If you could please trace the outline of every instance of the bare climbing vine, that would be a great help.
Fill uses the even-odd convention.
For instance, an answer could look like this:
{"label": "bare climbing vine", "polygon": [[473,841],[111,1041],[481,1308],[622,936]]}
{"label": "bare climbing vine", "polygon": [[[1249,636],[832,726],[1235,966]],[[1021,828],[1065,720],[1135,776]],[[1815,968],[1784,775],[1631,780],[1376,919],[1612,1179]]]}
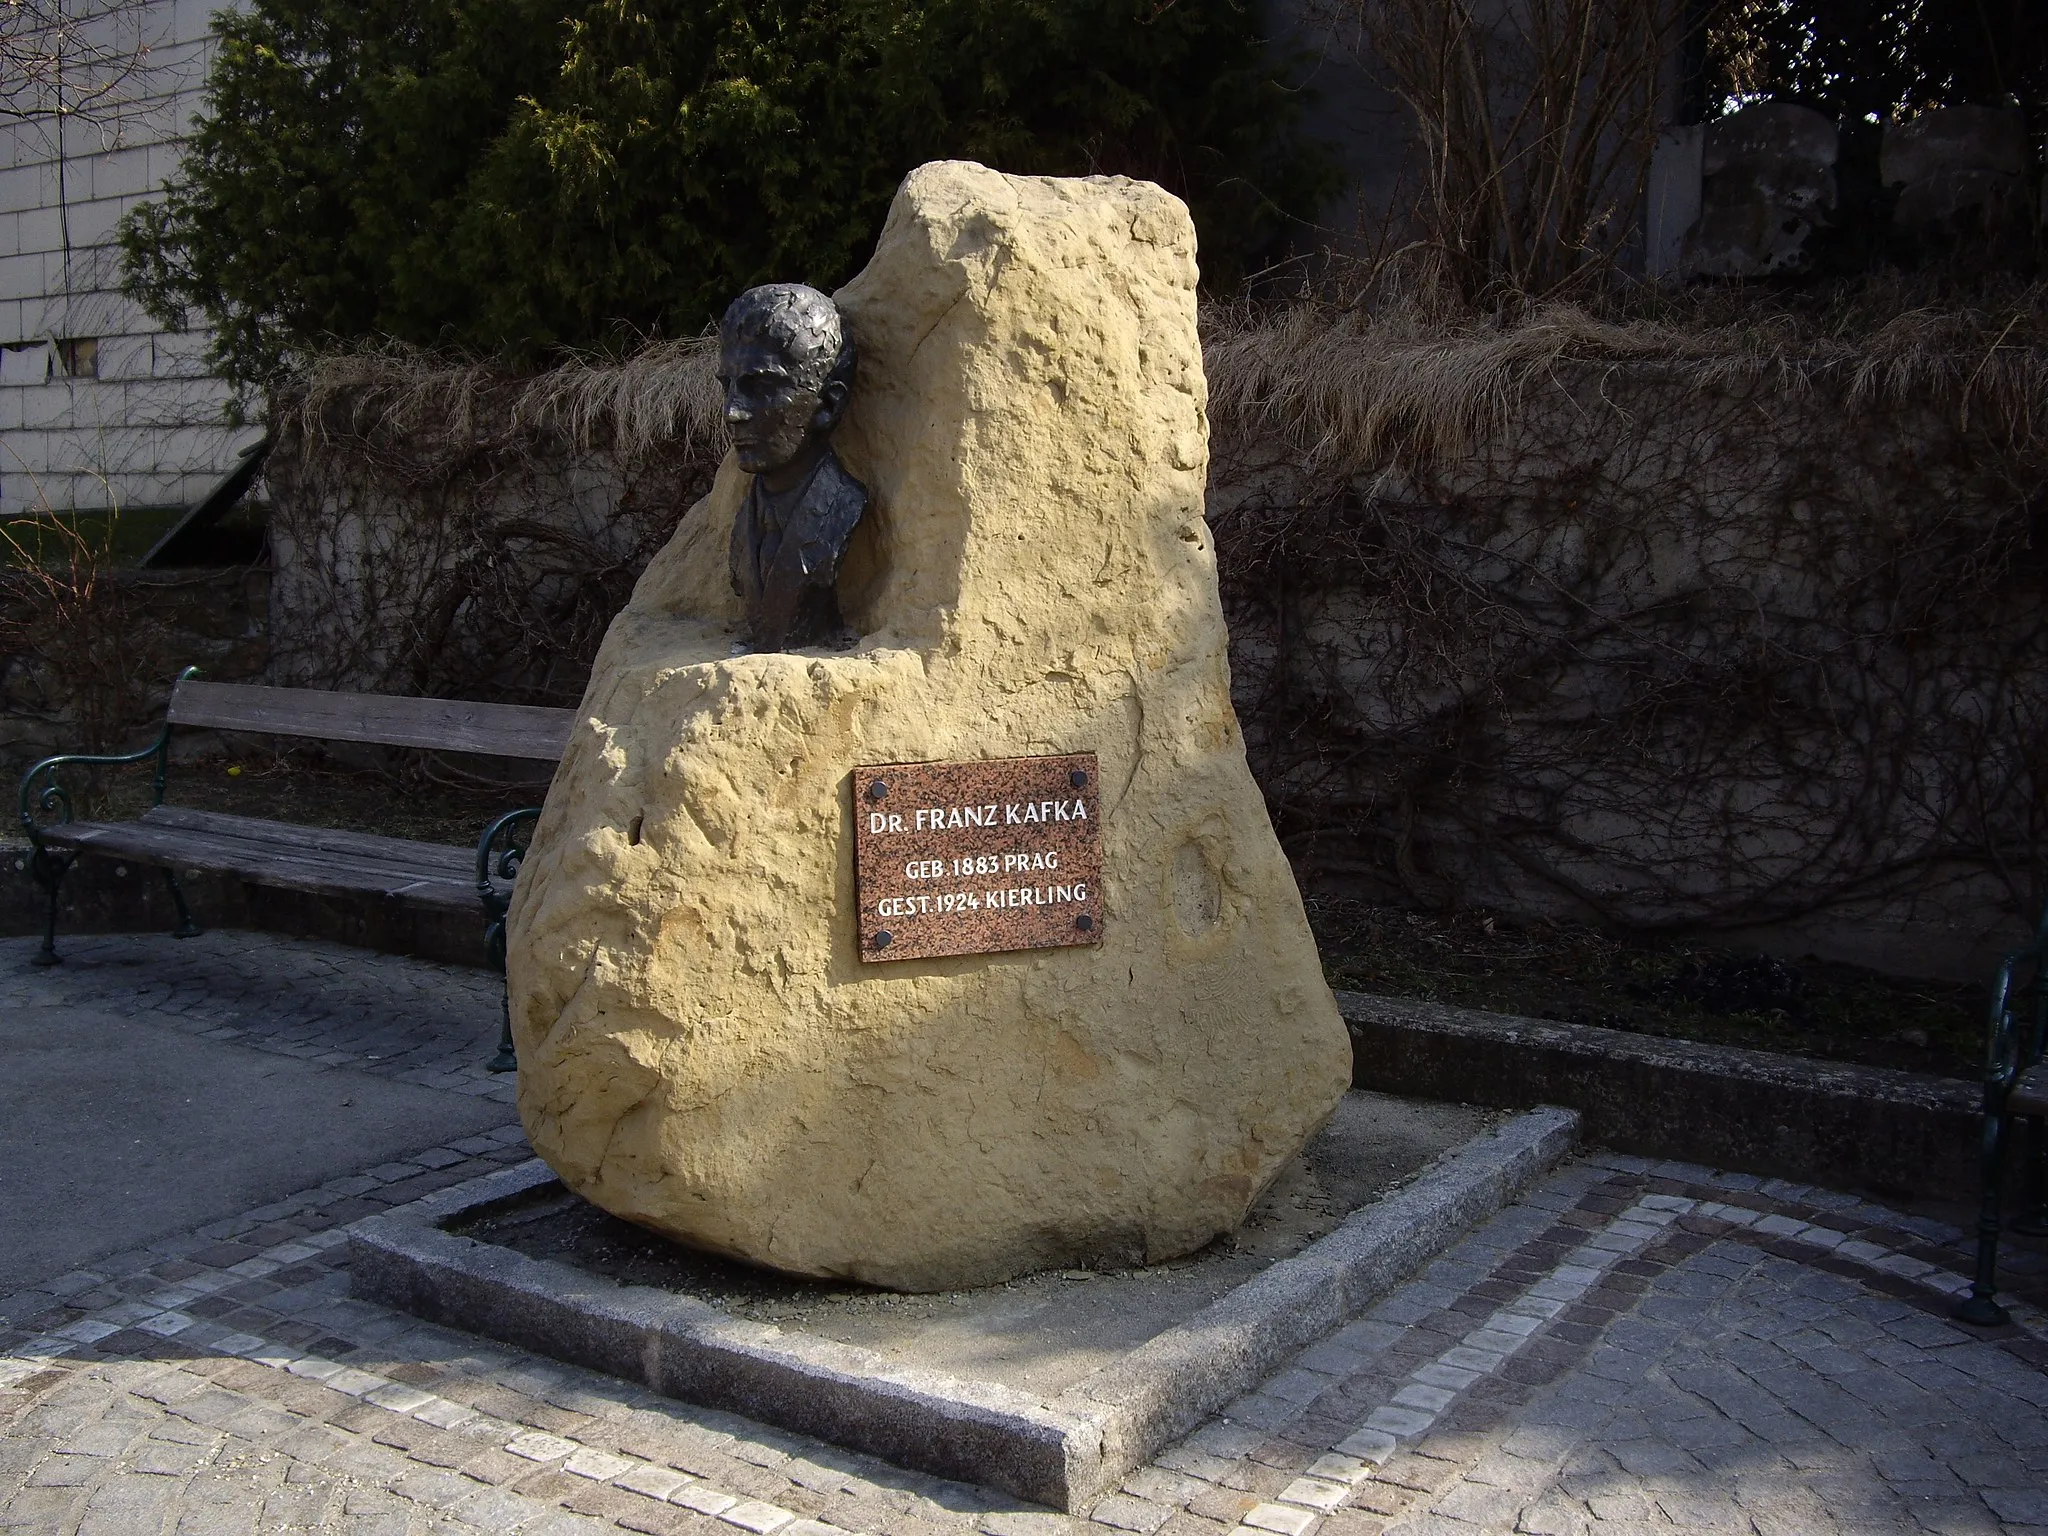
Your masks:
{"label": "bare climbing vine", "polygon": [[708,381],[711,363],[705,342],[651,347],[624,364],[574,364],[536,376],[507,376],[482,365],[454,367],[410,350],[352,353],[326,360],[273,399],[270,414],[280,436],[266,473],[273,501],[273,674],[289,684],[554,704],[576,702],[604,629],[685,510],[707,490],[724,445]]}
{"label": "bare climbing vine", "polygon": [[[1932,346],[1925,317],[1909,317],[1915,337],[1823,338],[1597,325],[1558,312],[1433,348],[1389,325],[1375,359],[1371,323],[1324,316],[1325,345],[1378,374],[1377,387],[1332,388],[1303,336],[1282,336],[1270,389],[1239,358],[1221,391],[1211,510],[1232,630],[1238,709],[1279,830],[1304,871],[1412,905],[1494,904],[1644,930],[1766,925],[1829,909],[1936,919],[1966,909],[2035,910],[2048,854],[2048,418],[2039,335],[2008,355],[2016,326],[1985,315]],[[1266,356],[1276,338],[1253,333],[1211,347]]]}
{"label": "bare climbing vine", "polygon": [[[1232,634],[1237,709],[1278,830],[1305,877],[1384,900],[1590,917],[1623,930],[1739,928],[1832,911],[1947,923],[1957,912],[2019,912],[2040,902],[2048,839],[2048,312],[2032,290],[1977,307],[1892,302],[1871,315],[1782,311],[1739,294],[1634,318],[1537,307],[1510,321],[1312,306],[1207,317],[1213,432],[1210,508]],[[712,473],[721,448],[707,354],[701,346],[518,380],[397,355],[350,356],[278,402],[281,444],[270,471],[279,555],[274,669],[287,681],[476,697],[572,702],[610,615]]]}

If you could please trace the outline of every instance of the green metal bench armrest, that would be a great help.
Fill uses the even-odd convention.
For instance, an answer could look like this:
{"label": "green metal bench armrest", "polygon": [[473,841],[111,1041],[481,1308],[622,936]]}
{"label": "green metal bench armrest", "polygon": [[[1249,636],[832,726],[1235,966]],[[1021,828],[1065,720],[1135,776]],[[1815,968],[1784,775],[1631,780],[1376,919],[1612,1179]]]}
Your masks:
{"label": "green metal bench armrest", "polygon": [[2048,960],[2048,907],[2044,911],[2032,942],[2005,953],[1994,976],[1989,999],[1985,1079],[1987,1111],[2001,1105],[2014,1080],[2040,1057],[2044,1047],[2043,1028],[2048,1022],[2048,1005],[2040,994],[2045,977],[2036,980],[2031,1019],[2020,1016],[2011,1006],[2015,973],[2030,961],[2039,970]]}
{"label": "green metal bench armrest", "polygon": [[515,809],[494,819],[480,837],[477,850],[476,882],[479,898],[489,921],[485,938],[491,962],[502,970],[504,962],[505,922],[510,903],[510,893],[499,888],[498,881],[514,881],[526,850],[513,839],[517,826],[537,820],[540,807]]}
{"label": "green metal bench armrest", "polygon": [[[1997,1253],[2003,1221],[2003,1190],[2010,1123],[2020,1115],[2034,1120],[2028,1182],[2032,1220],[2048,1219],[2048,1191],[2042,1177],[2047,1168],[2041,1138],[2043,1050],[2048,1027],[2048,908],[2044,908],[2031,941],[2007,953],[2001,960],[1990,989],[1987,1044],[1982,1104],[1980,1194],[1975,1271],[1968,1295],[1956,1305],[1953,1316],[1978,1328],[2009,1325],[2012,1315],[1997,1302]],[[2020,974],[2031,963],[2031,977]]]}
{"label": "green metal bench armrest", "polygon": [[[57,770],[67,766],[126,766],[156,758],[152,804],[161,806],[166,783],[171,725],[167,718],[154,743],[126,754],[60,754],[38,761],[23,774],[18,795],[18,818],[37,855],[47,857],[39,815],[60,825],[73,820],[70,794],[56,777]],[[178,682],[201,675],[197,666],[185,668],[179,675]],[[47,780],[39,791],[35,787],[39,777]]]}

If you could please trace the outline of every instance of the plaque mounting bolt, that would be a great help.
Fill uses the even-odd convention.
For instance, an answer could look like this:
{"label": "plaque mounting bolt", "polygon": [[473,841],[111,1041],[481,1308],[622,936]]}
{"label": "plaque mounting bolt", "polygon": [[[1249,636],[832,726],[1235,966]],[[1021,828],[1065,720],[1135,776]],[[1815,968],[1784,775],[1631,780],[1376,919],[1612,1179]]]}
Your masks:
{"label": "plaque mounting bolt", "polygon": [[887,947],[892,941],[892,934],[886,930],[880,930],[875,933],[872,940],[873,947],[879,950]]}
{"label": "plaque mounting bolt", "polygon": [[1075,919],[1076,928],[1083,932],[1092,932],[1094,925],[1092,915],[1082,914]]}
{"label": "plaque mounting bolt", "polygon": [[1071,771],[1069,777],[1071,786],[1077,789],[1086,787],[1088,776],[1084,770],[1075,769]]}
{"label": "plaque mounting bolt", "polygon": [[866,792],[868,798],[872,801],[879,801],[885,798],[888,792],[886,781],[874,780],[869,786]]}

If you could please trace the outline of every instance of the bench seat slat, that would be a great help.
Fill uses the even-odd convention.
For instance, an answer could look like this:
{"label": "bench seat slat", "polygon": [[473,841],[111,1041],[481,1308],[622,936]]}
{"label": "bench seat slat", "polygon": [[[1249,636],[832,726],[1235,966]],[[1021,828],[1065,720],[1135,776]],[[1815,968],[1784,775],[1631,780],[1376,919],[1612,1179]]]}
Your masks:
{"label": "bench seat slat", "polygon": [[560,760],[576,713],[568,709],[207,682],[187,679],[177,684],[167,715],[172,724],[267,734],[338,740],[549,761]]}
{"label": "bench seat slat", "polygon": [[473,852],[461,848],[175,807],[157,807],[135,822],[65,824],[47,829],[45,839],[51,846],[176,869],[198,868],[294,890],[327,895],[375,894],[429,905],[469,910],[477,907]]}
{"label": "bench seat slat", "polygon": [[381,866],[415,869],[424,874],[443,874],[467,883],[473,881],[474,849],[343,829],[327,828],[169,805],[152,808],[138,819],[141,823],[224,841],[244,841],[254,845],[272,844],[285,851],[325,854]]}
{"label": "bench seat slat", "polygon": [[2042,1063],[2026,1070],[2017,1076],[2006,1102],[2007,1113],[2032,1116],[2048,1115],[2048,1063]]}

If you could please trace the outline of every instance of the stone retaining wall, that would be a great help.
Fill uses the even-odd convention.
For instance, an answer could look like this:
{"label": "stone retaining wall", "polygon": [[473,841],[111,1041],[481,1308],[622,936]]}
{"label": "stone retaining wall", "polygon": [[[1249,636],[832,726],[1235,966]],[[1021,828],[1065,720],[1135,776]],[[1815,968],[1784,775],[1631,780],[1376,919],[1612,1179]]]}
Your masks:
{"label": "stone retaining wall", "polygon": [[1334,469],[1309,467],[1291,434],[1218,432],[1209,500],[1233,641],[1234,691],[1251,758],[1285,844],[1305,879],[1393,906],[1478,907],[1644,932],[1703,934],[1907,974],[1976,977],[2025,931],[2048,867],[2048,603],[2036,533],[2048,453],[1930,399],[1889,403],[1859,394],[1852,372],[1708,371],[1684,361],[1558,361],[1465,445]]}
{"label": "stone retaining wall", "polygon": [[[1866,383],[1886,353],[1868,338],[1828,362],[1761,351],[1700,361],[1683,333],[1657,333],[1665,355],[1599,359],[1593,341],[1522,381],[1515,403],[1458,446],[1384,454],[1343,470],[1307,451],[1303,423],[1216,408],[1209,503],[1233,635],[1234,701],[1277,826],[1303,880],[1401,905],[1474,905],[1824,956],[1909,975],[1979,976],[2047,893],[2048,782],[2035,744],[2048,737],[2048,602],[2033,525],[2048,484],[2048,453],[1985,402],[1960,412],[1932,388],[1891,395]],[[574,701],[603,625],[710,473],[705,456],[584,449],[465,394],[474,416],[413,431],[370,404],[363,429],[314,434],[287,412],[268,478],[274,502],[273,681],[554,703]],[[2008,364],[1954,340],[1960,373],[1979,385]],[[1886,367],[1913,366],[1910,337]]]}
{"label": "stone retaining wall", "polygon": [[1578,1110],[1588,1144],[1651,1157],[1672,1158],[1898,1199],[1967,1200],[1977,1188],[1981,1089],[1974,1083],[1951,1079],[1353,993],[1339,993],[1339,1001],[1354,1042],[1354,1085],[1378,1091],[1517,1109],[1550,1103]]}
{"label": "stone retaining wall", "polygon": [[131,750],[147,743],[160,725],[173,681],[184,667],[197,664],[214,681],[250,680],[262,676],[268,656],[269,572],[259,567],[218,570],[101,572],[92,598],[54,612],[46,589],[14,573],[0,574],[0,784],[10,790],[29,763],[57,752]]}

